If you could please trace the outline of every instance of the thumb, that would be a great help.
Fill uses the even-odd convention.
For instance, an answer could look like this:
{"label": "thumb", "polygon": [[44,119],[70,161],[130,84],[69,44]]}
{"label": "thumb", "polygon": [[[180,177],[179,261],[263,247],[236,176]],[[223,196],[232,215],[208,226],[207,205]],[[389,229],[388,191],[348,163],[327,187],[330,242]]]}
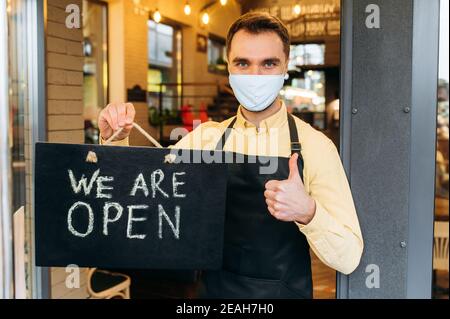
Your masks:
{"label": "thumb", "polygon": [[288,179],[290,180],[294,180],[296,179],[300,180],[300,176],[297,162],[298,160],[298,153],[294,153],[290,158],[289,163],[289,175]]}

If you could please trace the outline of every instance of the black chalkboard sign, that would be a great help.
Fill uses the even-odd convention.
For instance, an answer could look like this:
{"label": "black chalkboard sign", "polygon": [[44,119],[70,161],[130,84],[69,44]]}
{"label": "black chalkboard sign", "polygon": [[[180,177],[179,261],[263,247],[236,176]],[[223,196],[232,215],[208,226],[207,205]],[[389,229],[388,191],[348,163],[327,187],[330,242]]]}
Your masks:
{"label": "black chalkboard sign", "polygon": [[[35,158],[35,222],[36,266],[66,266],[70,264],[86,267],[149,269],[216,269],[221,268],[226,194],[226,164],[203,162],[203,151],[179,150],[184,156],[168,157],[168,153],[176,154],[175,150],[146,147],[131,147],[45,143],[37,143]],[[168,164],[167,159],[173,159]]]}

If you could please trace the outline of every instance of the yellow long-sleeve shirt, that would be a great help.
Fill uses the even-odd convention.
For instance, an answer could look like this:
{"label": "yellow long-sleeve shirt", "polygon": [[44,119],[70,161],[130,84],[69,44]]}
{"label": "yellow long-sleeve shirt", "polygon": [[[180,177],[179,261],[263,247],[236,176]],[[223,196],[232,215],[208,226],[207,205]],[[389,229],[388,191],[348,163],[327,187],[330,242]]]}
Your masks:
{"label": "yellow long-sleeve shirt", "polygon": [[[316,130],[303,121],[295,117],[299,140],[302,146],[302,155],[304,159],[304,167],[303,172],[305,189],[316,202],[316,211],[312,220],[306,225],[297,224],[301,232],[306,236],[311,248],[321,261],[340,272],[347,274],[351,273],[358,265],[363,251],[363,240],[350,188],[335,145],[322,133]],[[259,127],[246,120],[239,108],[235,125],[225,145],[223,150],[252,155],[257,155],[289,157],[291,152],[286,108],[283,104],[279,111],[260,123]],[[213,150],[220,138],[232,119],[228,119],[220,123],[211,121],[203,123],[171,147],[185,149],[196,149]],[[111,145],[128,146],[128,138],[114,142]]]}

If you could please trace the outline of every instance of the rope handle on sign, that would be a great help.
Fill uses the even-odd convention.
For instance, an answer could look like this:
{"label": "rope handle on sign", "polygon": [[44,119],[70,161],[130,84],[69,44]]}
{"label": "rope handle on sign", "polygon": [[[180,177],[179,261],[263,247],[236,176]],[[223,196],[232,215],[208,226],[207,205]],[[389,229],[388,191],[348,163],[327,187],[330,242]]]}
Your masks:
{"label": "rope handle on sign", "polygon": [[[135,128],[142,134],[154,145],[159,148],[163,148],[163,146],[139,125],[133,121],[132,126]],[[103,145],[107,145],[111,144],[114,139],[121,133],[124,128],[122,127],[121,127],[112,134],[103,144]],[[92,151],[89,151],[86,158],[86,162],[95,163],[99,162],[96,153]],[[165,163],[173,163],[175,159],[175,155],[170,153],[165,156],[164,164]]]}

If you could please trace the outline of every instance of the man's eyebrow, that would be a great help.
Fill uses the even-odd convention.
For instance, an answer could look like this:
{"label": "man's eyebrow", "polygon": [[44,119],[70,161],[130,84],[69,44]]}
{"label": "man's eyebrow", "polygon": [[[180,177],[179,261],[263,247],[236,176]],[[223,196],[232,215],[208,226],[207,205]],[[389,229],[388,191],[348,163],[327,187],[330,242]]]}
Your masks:
{"label": "man's eyebrow", "polygon": [[[277,57],[269,57],[262,60],[262,63],[267,63],[269,62],[274,63],[279,63],[282,61]],[[242,57],[235,57],[232,62],[234,63],[237,62],[249,62],[250,60],[246,58]]]}
{"label": "man's eyebrow", "polygon": [[235,57],[233,60],[233,62],[249,62],[249,59],[241,57]]}
{"label": "man's eyebrow", "polygon": [[282,61],[279,58],[275,57],[270,57],[272,58],[267,58],[263,60],[263,63],[269,63],[267,62],[274,63],[279,63]]}

